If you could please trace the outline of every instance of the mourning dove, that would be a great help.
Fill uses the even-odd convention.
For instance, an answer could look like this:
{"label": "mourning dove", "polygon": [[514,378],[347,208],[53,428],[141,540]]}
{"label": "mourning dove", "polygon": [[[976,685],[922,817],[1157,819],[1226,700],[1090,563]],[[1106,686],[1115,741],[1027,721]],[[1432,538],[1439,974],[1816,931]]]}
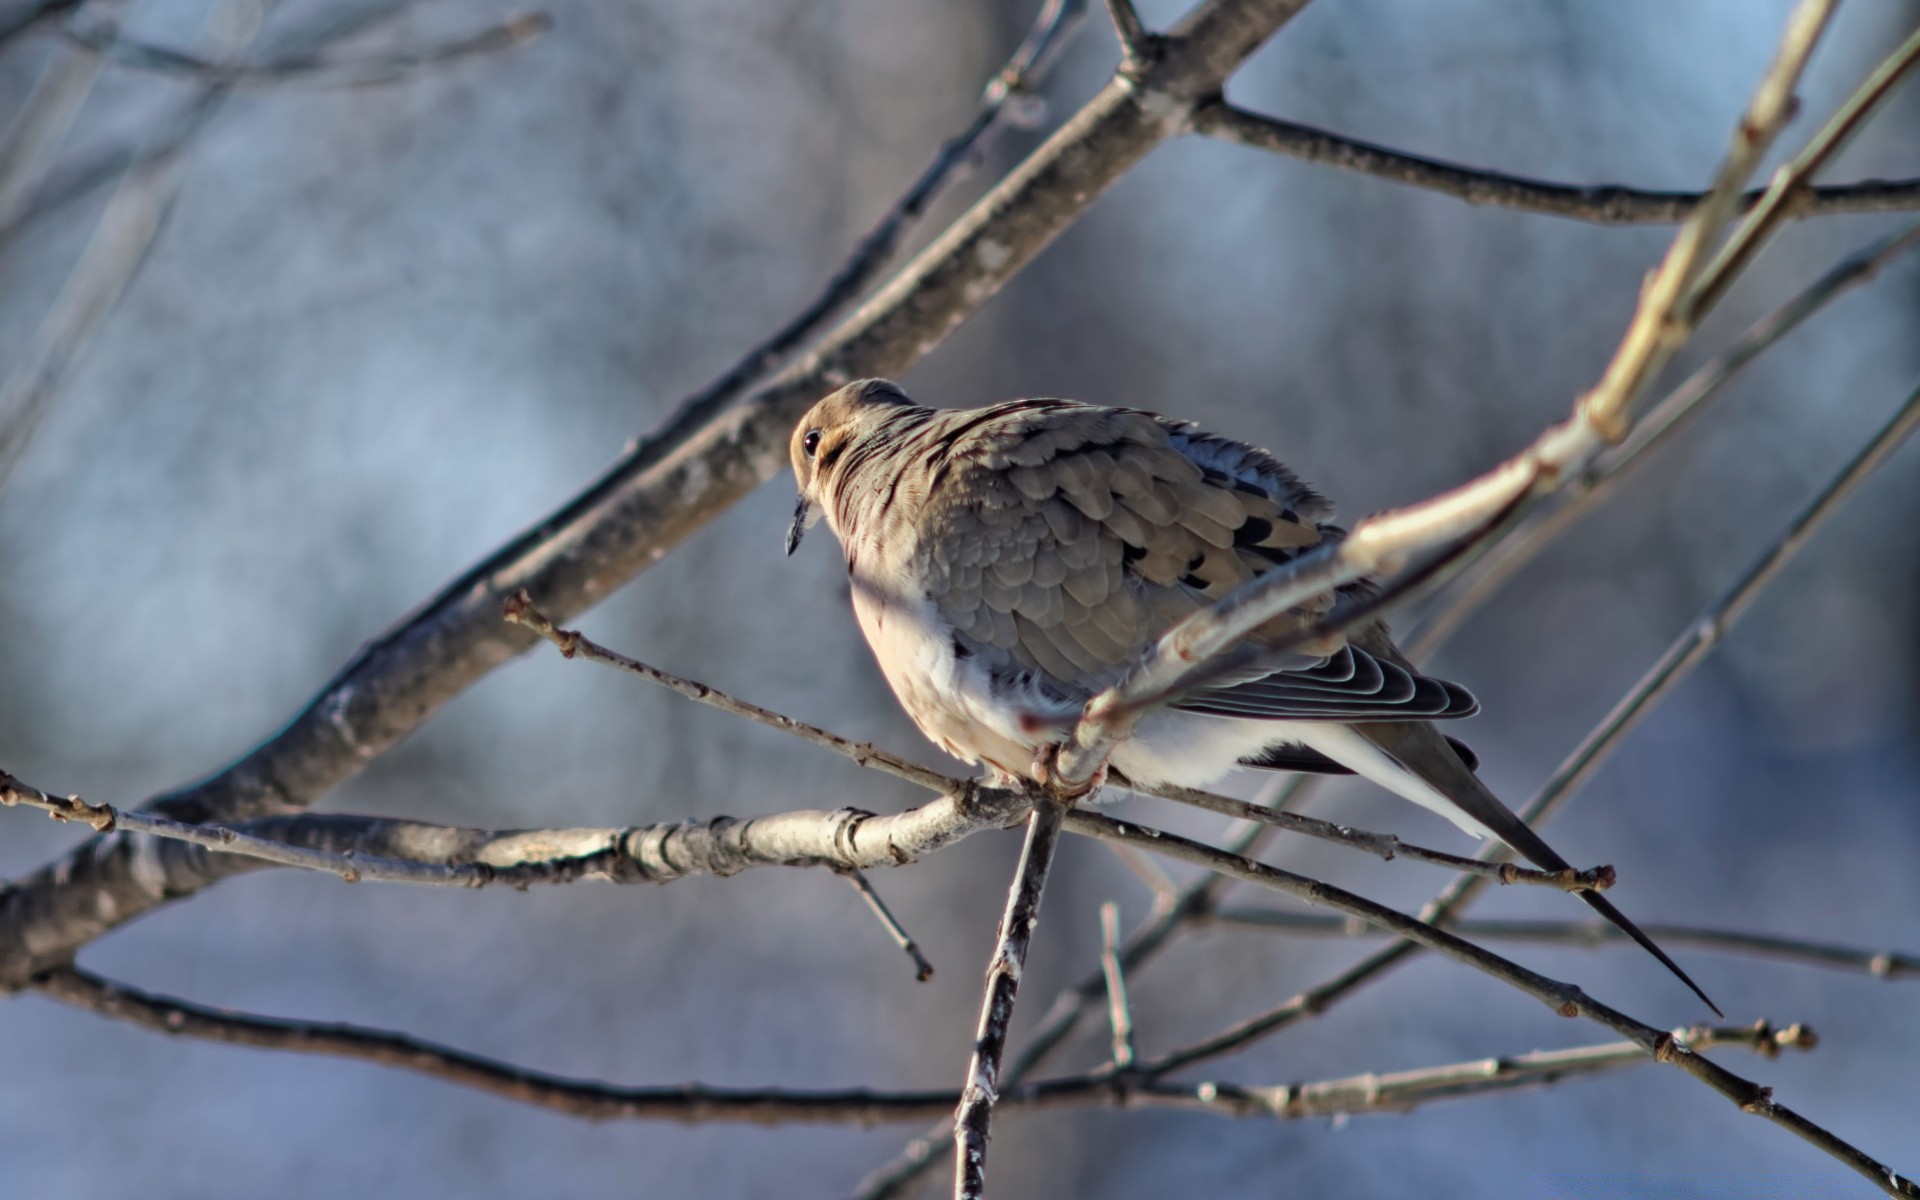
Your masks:
{"label": "mourning dove", "polygon": [[[798,423],[790,445],[800,496],[786,549],[823,516],[843,546],[857,619],[898,701],[923,732],[946,752],[1010,781],[1044,778],[1048,753],[1066,736],[1087,700],[1118,680],[1168,626],[1262,573],[1341,534],[1324,499],[1260,449],[1151,413],[1052,399],[1021,399],[974,410],[935,410],[915,405],[893,382],[863,379],[820,400]],[[1233,672],[1146,714],[1112,750],[1108,766],[1132,783],[1204,787],[1241,766],[1358,774],[1443,816],[1476,838],[1496,838],[1548,871],[1570,865],[1476,779],[1471,754],[1442,736],[1431,722],[1471,716],[1479,706],[1463,687],[1420,674],[1375,621],[1346,634],[1263,655],[1259,649],[1370,593],[1362,582],[1321,597],[1257,630],[1237,652]],[[1604,897],[1586,890],[1579,895],[1713,1006],[1685,972]]]}

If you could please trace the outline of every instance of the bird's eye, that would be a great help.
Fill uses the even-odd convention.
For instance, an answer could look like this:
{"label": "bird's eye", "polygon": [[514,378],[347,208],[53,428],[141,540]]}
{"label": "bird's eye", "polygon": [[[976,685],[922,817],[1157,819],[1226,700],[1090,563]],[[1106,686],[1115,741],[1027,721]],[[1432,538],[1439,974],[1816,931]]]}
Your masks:
{"label": "bird's eye", "polygon": [[809,458],[813,457],[818,449],[821,439],[821,431],[816,429],[806,433],[802,442],[803,453]]}

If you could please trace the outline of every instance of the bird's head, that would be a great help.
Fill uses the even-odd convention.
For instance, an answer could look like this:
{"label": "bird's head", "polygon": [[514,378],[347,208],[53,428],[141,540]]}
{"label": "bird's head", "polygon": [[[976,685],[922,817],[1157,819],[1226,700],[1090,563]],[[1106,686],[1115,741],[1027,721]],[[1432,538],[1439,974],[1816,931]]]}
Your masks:
{"label": "bird's head", "polygon": [[887,414],[912,403],[896,384],[886,380],[868,379],[850,383],[817,402],[797,423],[790,442],[790,453],[799,493],[794,518],[787,535],[786,551],[793,554],[806,530],[819,520],[836,484],[836,469],[840,467],[848,450],[875,431]]}

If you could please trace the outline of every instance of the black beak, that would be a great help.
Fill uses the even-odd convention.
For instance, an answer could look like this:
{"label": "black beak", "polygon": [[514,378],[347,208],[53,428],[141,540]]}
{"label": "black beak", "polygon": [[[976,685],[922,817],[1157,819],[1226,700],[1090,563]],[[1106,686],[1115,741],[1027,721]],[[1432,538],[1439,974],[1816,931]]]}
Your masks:
{"label": "black beak", "polygon": [[803,495],[798,498],[793,520],[785,538],[785,552],[790,557],[795,551],[806,531],[810,508],[810,504],[807,496]]}

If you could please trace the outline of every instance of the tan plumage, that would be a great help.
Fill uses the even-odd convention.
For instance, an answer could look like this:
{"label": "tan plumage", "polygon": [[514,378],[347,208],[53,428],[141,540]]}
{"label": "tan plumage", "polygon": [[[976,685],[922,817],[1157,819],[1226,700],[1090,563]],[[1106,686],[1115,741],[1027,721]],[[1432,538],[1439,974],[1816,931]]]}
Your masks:
{"label": "tan plumage", "polygon": [[[892,688],[915,723],[944,750],[1008,779],[1033,778],[1086,700],[1113,682],[1167,626],[1301,552],[1341,536],[1326,502],[1264,451],[1153,414],[1050,399],[1017,400],[982,409],[937,411],[915,405],[891,382],[865,379],[825,397],[796,426],[790,450],[801,493],[788,548],[821,516],[843,543],[857,617]],[[1369,591],[1364,583],[1325,595],[1275,619],[1237,646],[1230,674],[1144,717],[1112,753],[1109,766],[1133,782],[1204,786],[1241,764],[1311,770],[1351,770],[1443,815],[1476,836],[1499,838],[1550,871],[1568,865],[1477,781],[1467,760],[1428,722],[1471,715],[1477,706],[1464,688],[1422,675],[1404,660],[1377,622],[1286,650],[1280,641]],[[1581,896],[1693,985],[1665,955],[1599,895]]]}

